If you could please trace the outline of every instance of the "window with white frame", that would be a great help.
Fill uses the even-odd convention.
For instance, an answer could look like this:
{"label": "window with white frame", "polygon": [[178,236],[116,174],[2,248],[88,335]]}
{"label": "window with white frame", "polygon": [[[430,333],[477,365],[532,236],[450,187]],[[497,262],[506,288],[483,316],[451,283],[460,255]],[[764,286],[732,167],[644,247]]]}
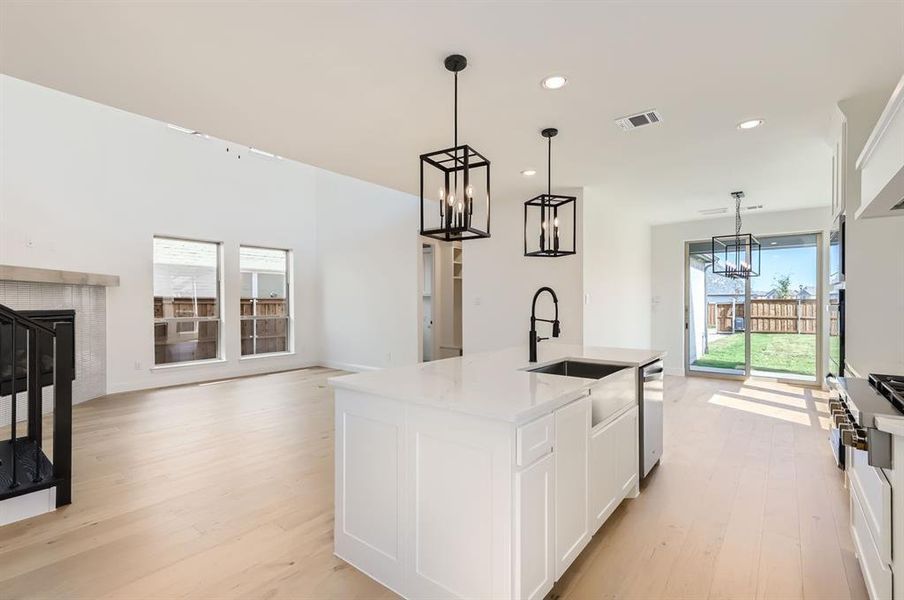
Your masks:
{"label": "window with white frame", "polygon": [[289,253],[285,250],[243,246],[240,249],[241,292],[241,355],[246,356],[290,351],[290,336]]}
{"label": "window with white frame", "polygon": [[220,358],[221,311],[220,306],[220,244],[215,243],[160,237],[155,237],[153,251],[153,281],[155,364],[160,365]]}

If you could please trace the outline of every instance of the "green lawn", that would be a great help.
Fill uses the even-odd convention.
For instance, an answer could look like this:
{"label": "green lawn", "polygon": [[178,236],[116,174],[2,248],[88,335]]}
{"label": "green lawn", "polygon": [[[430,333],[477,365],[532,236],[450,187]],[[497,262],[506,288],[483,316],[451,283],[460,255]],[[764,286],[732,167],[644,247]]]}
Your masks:
{"label": "green lawn", "polygon": [[[751,366],[755,370],[811,375],[815,375],[816,358],[816,335],[752,333],[751,338]],[[743,368],[745,359],[744,352],[744,334],[738,333],[714,340],[709,345],[709,352],[694,362],[694,366],[734,369]]]}

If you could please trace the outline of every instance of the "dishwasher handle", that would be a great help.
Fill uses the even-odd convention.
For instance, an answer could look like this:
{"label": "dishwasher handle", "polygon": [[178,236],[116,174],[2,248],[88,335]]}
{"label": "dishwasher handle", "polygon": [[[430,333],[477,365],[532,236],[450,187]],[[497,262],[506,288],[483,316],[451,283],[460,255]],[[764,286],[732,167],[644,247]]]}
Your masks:
{"label": "dishwasher handle", "polygon": [[642,370],[642,379],[644,383],[662,380],[664,371],[663,363],[660,361],[646,366]]}

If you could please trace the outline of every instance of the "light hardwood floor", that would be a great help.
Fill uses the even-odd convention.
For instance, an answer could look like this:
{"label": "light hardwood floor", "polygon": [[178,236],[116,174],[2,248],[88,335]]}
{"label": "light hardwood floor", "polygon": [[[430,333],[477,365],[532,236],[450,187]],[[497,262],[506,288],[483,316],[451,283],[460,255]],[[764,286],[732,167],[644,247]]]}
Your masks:
{"label": "light hardwood floor", "polygon": [[[332,555],[333,491],[333,400],[325,380],[337,371],[310,369],[212,384],[110,396],[79,405],[74,409],[74,503],[62,510],[0,529],[0,598],[393,598],[393,594]],[[824,439],[825,396],[819,391],[753,380],[747,383],[669,377],[666,383],[665,456],[637,499],[624,502],[552,592],[553,598],[768,598],[861,599],[867,597],[849,536],[846,494]]]}

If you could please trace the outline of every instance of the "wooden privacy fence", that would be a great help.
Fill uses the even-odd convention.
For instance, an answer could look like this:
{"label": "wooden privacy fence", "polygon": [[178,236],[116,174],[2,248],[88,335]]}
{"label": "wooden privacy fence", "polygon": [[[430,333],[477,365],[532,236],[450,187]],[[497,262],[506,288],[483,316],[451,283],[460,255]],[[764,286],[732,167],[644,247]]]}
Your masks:
{"label": "wooden privacy fence", "polygon": [[[817,304],[815,299],[772,299],[764,298],[750,300],[750,329],[752,333],[790,333],[815,334],[817,326]],[[745,305],[741,303],[708,303],[707,327],[724,334],[743,329],[745,313]],[[830,311],[830,335],[838,335],[837,311]]]}

